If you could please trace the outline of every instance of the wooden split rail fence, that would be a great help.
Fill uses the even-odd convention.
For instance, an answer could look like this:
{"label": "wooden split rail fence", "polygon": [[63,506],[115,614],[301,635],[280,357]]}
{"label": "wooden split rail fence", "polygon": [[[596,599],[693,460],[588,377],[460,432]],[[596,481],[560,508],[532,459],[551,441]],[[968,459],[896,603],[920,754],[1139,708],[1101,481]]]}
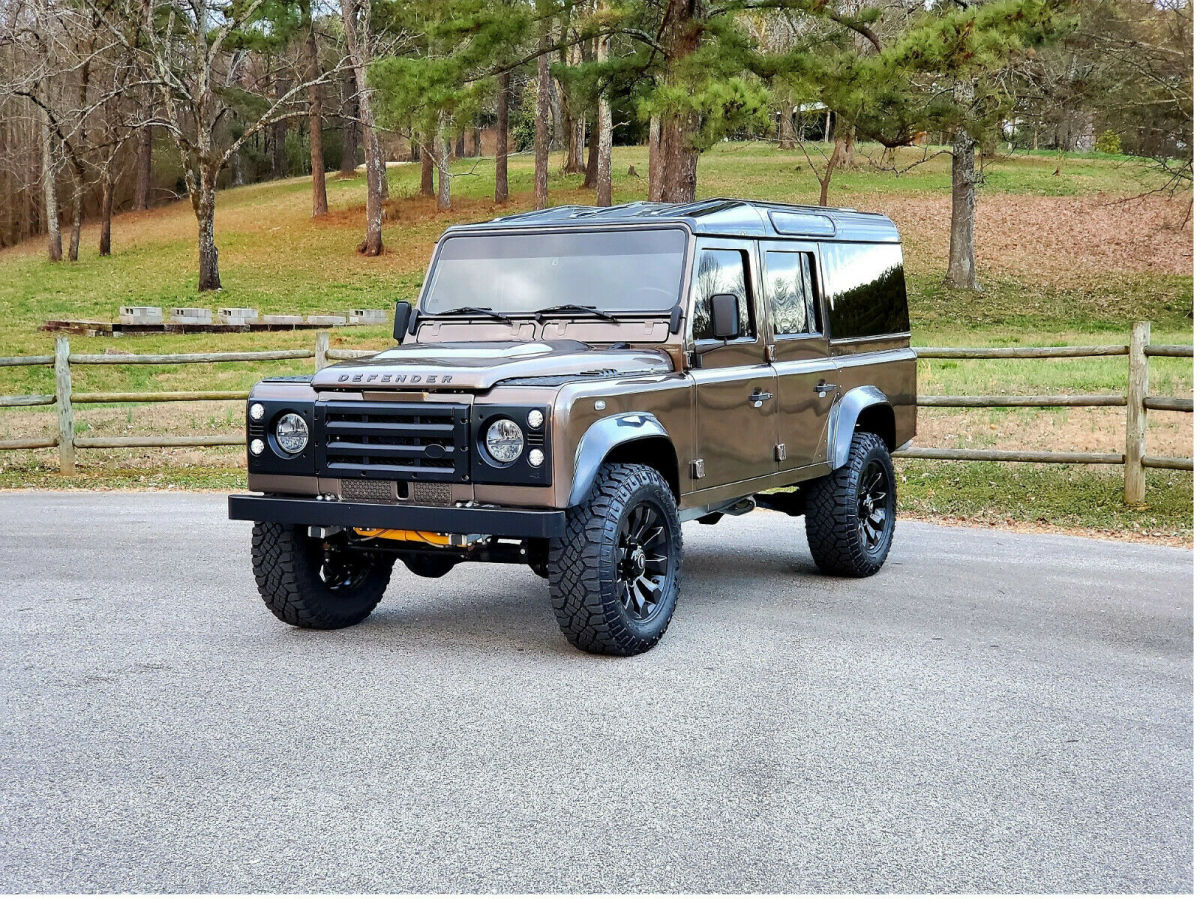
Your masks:
{"label": "wooden split rail fence", "polygon": [[[1145,473],[1147,469],[1193,470],[1193,458],[1146,455],[1146,423],[1149,410],[1194,413],[1193,398],[1149,396],[1149,361],[1151,357],[1193,357],[1192,345],[1151,345],[1149,323],[1137,323],[1132,329],[1129,345],[975,348],[939,347],[916,348],[920,359],[1013,359],[1127,356],[1129,361],[1126,394],[1015,396],[917,396],[917,406],[937,408],[1052,407],[1124,407],[1126,411],[1125,450],[1120,453],[1098,453],[909,447],[897,452],[896,457],[939,460],[1123,465],[1126,503],[1139,504],[1145,500]],[[28,450],[58,447],[62,473],[74,472],[76,449],[117,448],[236,446],[244,444],[243,434],[183,436],[98,437],[74,435],[74,406],[83,404],[169,402],[246,399],[246,391],[173,391],[132,393],[110,392],[78,393],[71,386],[71,366],[152,364],[164,365],[313,359],[317,370],[332,362],[370,355],[372,351],[329,348],[329,332],[319,332],[313,349],[213,353],[149,354],[72,354],[67,338],[57,338],[53,356],[0,357],[0,366],[53,366],[56,377],[56,393],[0,397],[0,407],[58,406],[58,435],[46,438],[0,439],[0,450]]]}

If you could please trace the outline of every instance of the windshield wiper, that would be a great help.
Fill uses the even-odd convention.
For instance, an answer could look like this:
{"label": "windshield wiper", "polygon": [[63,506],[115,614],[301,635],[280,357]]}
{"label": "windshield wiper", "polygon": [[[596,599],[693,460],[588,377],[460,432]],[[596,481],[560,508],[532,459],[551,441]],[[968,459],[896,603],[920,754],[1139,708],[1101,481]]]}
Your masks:
{"label": "windshield wiper", "polygon": [[571,313],[570,312],[591,314],[613,322],[619,322],[617,316],[593,306],[567,303],[549,307],[538,310],[535,314],[535,318],[540,322],[544,313],[561,312]]}
{"label": "windshield wiper", "polygon": [[432,314],[439,315],[480,315],[494,319],[507,322],[511,321],[510,317],[487,307],[464,306],[449,310]]}

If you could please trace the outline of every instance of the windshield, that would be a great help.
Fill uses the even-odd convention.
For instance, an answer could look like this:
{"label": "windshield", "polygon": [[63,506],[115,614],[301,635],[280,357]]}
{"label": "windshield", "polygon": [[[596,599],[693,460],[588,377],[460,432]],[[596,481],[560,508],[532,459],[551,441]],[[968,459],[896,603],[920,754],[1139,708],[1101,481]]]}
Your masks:
{"label": "windshield", "polygon": [[591,306],[608,311],[641,313],[667,311],[677,304],[682,281],[688,235],[680,229],[533,233],[529,234],[477,234],[453,236],[444,241],[435,261],[422,306],[425,313],[436,314],[472,306],[507,314],[532,313],[559,305]]}

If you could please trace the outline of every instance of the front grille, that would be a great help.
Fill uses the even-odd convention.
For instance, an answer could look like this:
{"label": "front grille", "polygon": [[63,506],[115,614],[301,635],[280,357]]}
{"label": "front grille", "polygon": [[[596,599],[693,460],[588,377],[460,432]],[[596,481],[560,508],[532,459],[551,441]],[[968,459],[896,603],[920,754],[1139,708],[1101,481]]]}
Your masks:
{"label": "front grille", "polygon": [[469,472],[468,443],[468,406],[459,404],[355,402],[350,401],[317,402],[315,418],[319,473],[325,477],[426,481],[466,480]]}

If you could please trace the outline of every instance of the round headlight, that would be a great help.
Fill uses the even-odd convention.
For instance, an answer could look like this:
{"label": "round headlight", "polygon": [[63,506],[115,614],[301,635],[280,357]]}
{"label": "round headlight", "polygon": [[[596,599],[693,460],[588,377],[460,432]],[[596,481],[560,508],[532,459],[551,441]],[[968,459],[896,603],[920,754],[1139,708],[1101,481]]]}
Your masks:
{"label": "round headlight", "polygon": [[301,416],[291,411],[281,416],[275,427],[275,438],[281,450],[290,455],[295,455],[303,451],[309,441],[309,432],[307,424]]}
{"label": "round headlight", "polygon": [[534,449],[530,451],[528,458],[529,464],[534,467],[540,466],[544,461],[544,452],[538,449]]}
{"label": "round headlight", "polygon": [[496,461],[505,464],[513,462],[520,456],[524,446],[524,435],[518,424],[512,420],[504,418],[493,422],[488,428],[485,438],[485,445],[488,452]]}
{"label": "round headlight", "polygon": [[249,416],[254,421],[259,421],[265,416],[265,407],[260,403],[253,403],[249,409]]}
{"label": "round headlight", "polygon": [[264,452],[265,446],[263,440],[256,438],[250,442],[249,447],[251,454],[258,456]]}
{"label": "round headlight", "polygon": [[537,429],[541,427],[544,422],[544,414],[539,410],[535,409],[528,412],[527,422],[530,428]]}

